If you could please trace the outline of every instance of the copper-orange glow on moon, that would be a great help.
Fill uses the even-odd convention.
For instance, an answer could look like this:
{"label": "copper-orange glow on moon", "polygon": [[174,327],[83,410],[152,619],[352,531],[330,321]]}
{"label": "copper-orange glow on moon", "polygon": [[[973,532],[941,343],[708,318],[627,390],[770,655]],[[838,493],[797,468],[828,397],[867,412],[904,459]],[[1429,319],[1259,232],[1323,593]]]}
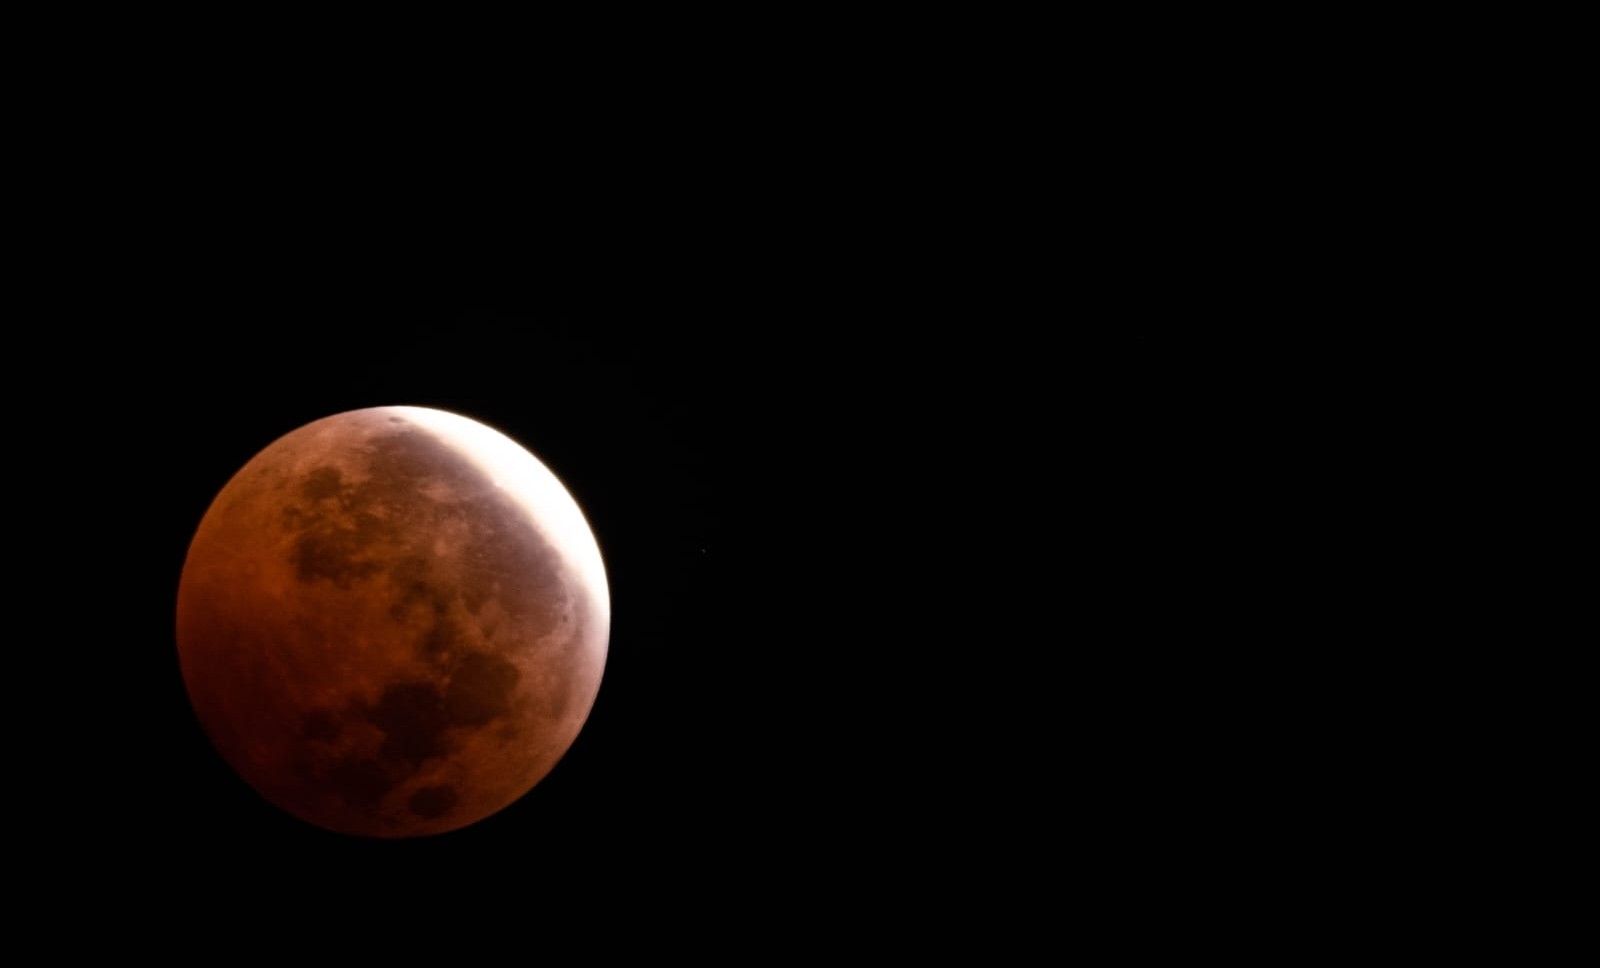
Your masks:
{"label": "copper-orange glow on moon", "polygon": [[513,803],[546,776],[578,735],[596,699],[606,657],[611,612],[604,568],[591,531],[570,494],[534,456],[491,428],[455,414],[415,407],[384,407],[340,413],[292,431],[251,459],[225,486],[202,519],[185,561],[178,598],[177,636],[181,673],[200,723],[224,759],[261,795],[296,817],[332,831],[375,837],[409,837],[441,833],[479,821]]}

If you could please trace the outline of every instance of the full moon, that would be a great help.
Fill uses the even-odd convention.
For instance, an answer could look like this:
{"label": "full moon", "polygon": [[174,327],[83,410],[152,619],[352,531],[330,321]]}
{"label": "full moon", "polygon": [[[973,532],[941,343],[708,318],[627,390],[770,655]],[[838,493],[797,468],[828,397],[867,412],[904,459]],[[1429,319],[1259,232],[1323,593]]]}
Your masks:
{"label": "full moon", "polygon": [[571,495],[538,459],[503,434],[468,418],[439,410],[397,406],[342,412],[294,430],[255,456],[224,486],[199,524],[185,560],[178,594],[177,641],[182,678],[202,728],[230,767],[266,799],[306,822],[345,834],[389,838],[433,835],[470,825],[510,805],[546,776],[574,741],[595,702],[606,658],[611,610],[604,567],[591,530]]}

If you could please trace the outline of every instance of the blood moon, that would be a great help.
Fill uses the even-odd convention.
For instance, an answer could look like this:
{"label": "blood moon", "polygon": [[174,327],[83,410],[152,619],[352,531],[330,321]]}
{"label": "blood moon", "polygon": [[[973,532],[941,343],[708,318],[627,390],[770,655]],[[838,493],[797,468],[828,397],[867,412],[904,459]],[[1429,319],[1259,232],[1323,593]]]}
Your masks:
{"label": "blood moon", "polygon": [[611,612],[605,573],[596,542],[577,504],[545,466],[509,438],[468,418],[431,408],[385,407],[341,413],[303,426],[266,447],[229,481],[205,513],[187,553],[178,596],[177,638],[181,672],[199,721],[221,755],[260,795],[297,817],[335,832],[377,837],[426,836],[467,826],[511,804],[543,778],[571,745],[593,707],[606,657]]}

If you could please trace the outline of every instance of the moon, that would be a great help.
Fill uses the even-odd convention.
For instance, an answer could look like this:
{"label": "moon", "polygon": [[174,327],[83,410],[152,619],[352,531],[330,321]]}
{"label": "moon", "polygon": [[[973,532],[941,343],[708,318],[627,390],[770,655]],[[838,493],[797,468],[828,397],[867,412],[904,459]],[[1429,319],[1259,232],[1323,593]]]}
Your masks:
{"label": "moon", "polygon": [[292,431],[255,456],[227,483],[206,512],[188,549],[178,593],[176,632],[181,675],[201,726],[225,761],[264,798],[303,821],[340,833],[388,839],[435,835],[477,822],[518,800],[551,771],[582,729],[598,693],[608,646],[611,601],[597,542],[576,502],[541,461],[500,432],[458,414],[396,405],[339,413]]}

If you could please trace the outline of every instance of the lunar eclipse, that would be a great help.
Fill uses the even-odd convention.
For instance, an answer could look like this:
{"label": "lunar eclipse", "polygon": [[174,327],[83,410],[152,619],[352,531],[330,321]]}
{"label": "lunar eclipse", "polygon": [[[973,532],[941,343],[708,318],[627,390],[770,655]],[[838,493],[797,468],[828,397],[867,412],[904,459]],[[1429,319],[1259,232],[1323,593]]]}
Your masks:
{"label": "lunar eclipse", "polygon": [[383,407],[339,413],[292,431],[255,456],[222,489],[199,524],[183,566],[177,609],[177,647],[184,684],[201,726],[225,761],[263,797],[300,819],[338,833],[401,839],[436,834],[473,824],[515,802],[548,774],[577,737],[596,699],[607,654],[610,608],[605,571],[595,540],[577,504],[548,469],[520,445],[483,424],[449,412],[413,407]]}

